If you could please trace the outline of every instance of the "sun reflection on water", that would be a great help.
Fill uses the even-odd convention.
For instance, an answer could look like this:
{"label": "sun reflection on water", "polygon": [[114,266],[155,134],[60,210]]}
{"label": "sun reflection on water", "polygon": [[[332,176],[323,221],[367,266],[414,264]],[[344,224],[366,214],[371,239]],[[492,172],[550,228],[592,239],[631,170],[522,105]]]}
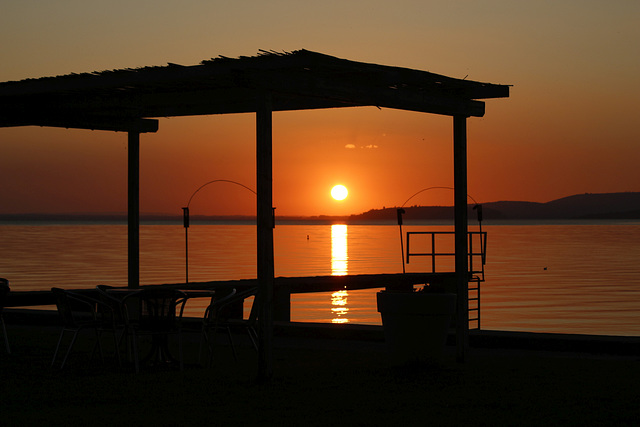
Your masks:
{"label": "sun reflection on water", "polygon": [[331,306],[332,304],[331,313],[336,317],[332,318],[332,323],[347,323],[350,321],[346,316],[349,311],[347,304],[347,300],[348,294],[347,290],[341,290],[332,293],[331,300]]}
{"label": "sun reflection on water", "polygon": [[[341,276],[348,274],[348,254],[347,237],[348,233],[346,224],[333,224],[331,227],[331,244],[332,252],[331,261],[332,275]],[[348,294],[346,290],[342,290],[332,293],[331,300],[332,323],[349,323],[347,316],[349,309],[347,303]]]}
{"label": "sun reflection on water", "polygon": [[347,275],[348,271],[347,227],[347,224],[333,224],[331,227],[331,250],[332,248],[331,265],[332,275],[340,276]]}

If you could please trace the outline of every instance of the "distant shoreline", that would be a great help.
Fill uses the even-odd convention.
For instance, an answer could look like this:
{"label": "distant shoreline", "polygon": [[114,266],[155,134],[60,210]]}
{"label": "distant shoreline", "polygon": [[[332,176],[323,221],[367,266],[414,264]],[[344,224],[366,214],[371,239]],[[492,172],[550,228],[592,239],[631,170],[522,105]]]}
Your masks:
{"label": "distant shoreline", "polygon": [[[127,218],[113,219],[115,218],[103,219],[95,217],[81,217],[49,218],[7,219],[0,215],[0,226],[127,226]],[[482,225],[487,226],[520,226],[553,225],[617,225],[640,224],[640,219],[633,218],[629,219],[595,218],[580,218],[578,219],[495,219],[483,220]],[[347,217],[340,218],[335,217],[331,219],[303,218],[276,218],[276,226],[295,225],[301,226],[342,224],[358,226],[398,226],[397,221],[388,219],[370,220],[358,220]],[[198,219],[191,219],[190,226],[214,225],[228,226],[230,225],[253,226],[257,225],[255,219],[247,218],[240,219],[232,218],[203,217]],[[412,219],[404,221],[403,226],[454,226],[453,220]],[[172,219],[147,219],[141,218],[140,222],[141,226],[152,225],[183,227],[182,218],[176,217]],[[470,217],[468,221],[469,227],[477,228],[478,224],[476,217]]]}
{"label": "distant shoreline", "polygon": [[[543,221],[608,220],[640,220],[640,192],[627,192],[623,193],[588,193],[571,196],[544,203],[512,201],[482,203],[483,221]],[[335,223],[362,224],[397,223],[398,209],[402,209],[404,221],[424,221],[453,222],[454,214],[454,206],[411,206],[402,208],[394,207],[384,207],[380,209],[373,209],[360,214],[337,216],[322,215],[310,216],[276,216],[276,223],[308,223],[328,224]],[[62,214],[24,213],[22,214],[0,214],[0,223],[54,223],[59,224],[72,223],[127,224],[127,213],[68,213]],[[255,216],[237,215],[192,215],[189,220],[193,223],[229,223],[256,224]],[[140,213],[140,223],[173,224],[182,224],[182,215],[170,214]],[[468,207],[468,216],[470,224],[477,219],[479,209],[471,203]]]}

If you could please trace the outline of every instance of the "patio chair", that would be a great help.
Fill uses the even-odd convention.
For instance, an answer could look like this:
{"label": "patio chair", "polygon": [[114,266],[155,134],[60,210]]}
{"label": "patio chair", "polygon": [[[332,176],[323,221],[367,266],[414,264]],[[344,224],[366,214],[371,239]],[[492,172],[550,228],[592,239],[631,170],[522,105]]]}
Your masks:
{"label": "patio chair", "polygon": [[102,361],[104,359],[101,342],[101,333],[106,330],[114,332],[105,322],[99,313],[104,312],[109,309],[97,300],[81,294],[55,287],[50,289],[54,296],[58,312],[63,325],[52,360],[51,365],[53,368],[65,334],[69,332],[73,333],[72,337],[62,362],[59,369],[63,369],[65,365],[78,336],[79,332],[85,329],[90,329],[94,331],[96,341],[91,352],[91,358],[95,352],[96,347],[99,349]]}
{"label": "patio chair", "polygon": [[98,285],[96,288],[99,299],[102,304],[98,306],[98,315],[102,322],[104,328],[112,330],[116,338],[115,341],[116,352],[119,364],[121,364],[120,349],[122,341],[127,335],[126,323],[125,319],[124,308],[122,304],[122,300],[115,297],[109,294],[109,289],[115,288],[107,285]]}
{"label": "patio chair", "polygon": [[209,304],[204,313],[198,355],[198,364],[201,360],[203,342],[206,341],[211,355],[212,350],[212,345],[209,340],[208,331],[214,327],[217,318],[219,307],[226,304],[224,303],[235,296],[237,289],[234,288],[225,293],[218,292],[212,296]]}
{"label": "patio chair", "polygon": [[[210,355],[209,366],[213,358],[215,334],[220,329],[225,329],[233,352],[234,360],[238,360],[232,334],[232,330],[239,329],[246,331],[251,341],[253,347],[257,352],[257,337],[256,328],[259,306],[259,297],[258,288],[254,287],[243,291],[234,293],[217,301],[214,301],[207,309],[203,318],[202,331],[202,339],[207,342]],[[240,303],[253,295],[254,299],[248,319],[232,317],[230,308],[236,304]]]}
{"label": "patio chair", "polygon": [[8,354],[11,354],[10,346],[5,324],[3,316],[3,312],[6,298],[10,291],[9,283],[7,279],[0,278],[0,321],[2,328],[2,332],[4,337],[5,345],[6,350]]}
{"label": "patio chair", "polygon": [[182,332],[181,323],[184,307],[187,299],[186,294],[179,290],[167,288],[146,288],[130,294],[123,299],[123,303],[127,332],[131,335],[136,374],[140,369],[140,348],[139,337],[145,335],[151,336],[151,350],[144,360],[154,361],[163,363],[175,361],[170,352],[168,339],[170,335],[178,336],[179,356],[179,366],[182,371],[184,367],[183,359]]}

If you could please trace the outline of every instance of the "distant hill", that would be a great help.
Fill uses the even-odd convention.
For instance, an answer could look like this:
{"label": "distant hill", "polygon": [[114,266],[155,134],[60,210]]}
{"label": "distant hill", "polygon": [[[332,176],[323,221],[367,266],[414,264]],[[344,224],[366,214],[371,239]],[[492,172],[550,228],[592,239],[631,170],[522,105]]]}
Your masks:
{"label": "distant hill", "polygon": [[[640,192],[626,192],[622,193],[590,193],[575,195],[543,203],[519,201],[503,201],[483,203],[483,218],[491,220],[516,219],[640,219]],[[453,219],[454,215],[453,207],[445,207],[439,206],[433,207],[416,206],[412,207],[405,207],[405,213],[402,217],[406,220],[448,220]],[[358,215],[351,215],[348,221],[364,221],[397,220],[397,207],[392,208],[374,209]],[[469,205],[469,217],[474,218],[478,215],[473,209],[473,205]]]}
{"label": "distant hill", "polygon": [[545,203],[513,202],[495,202],[485,204],[487,210],[495,211],[503,219],[620,219],[640,219],[640,192],[626,192],[624,193],[588,193],[570,196]]}

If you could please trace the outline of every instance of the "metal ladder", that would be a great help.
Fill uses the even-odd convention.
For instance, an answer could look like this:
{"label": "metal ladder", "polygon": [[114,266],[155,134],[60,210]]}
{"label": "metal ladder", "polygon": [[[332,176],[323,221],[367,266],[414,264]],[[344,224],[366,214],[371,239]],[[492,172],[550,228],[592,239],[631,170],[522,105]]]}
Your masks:
{"label": "metal ladder", "polygon": [[480,330],[480,294],[480,285],[481,281],[479,276],[473,276],[469,282],[468,307],[469,316],[468,317],[469,325],[469,329],[473,329]]}

